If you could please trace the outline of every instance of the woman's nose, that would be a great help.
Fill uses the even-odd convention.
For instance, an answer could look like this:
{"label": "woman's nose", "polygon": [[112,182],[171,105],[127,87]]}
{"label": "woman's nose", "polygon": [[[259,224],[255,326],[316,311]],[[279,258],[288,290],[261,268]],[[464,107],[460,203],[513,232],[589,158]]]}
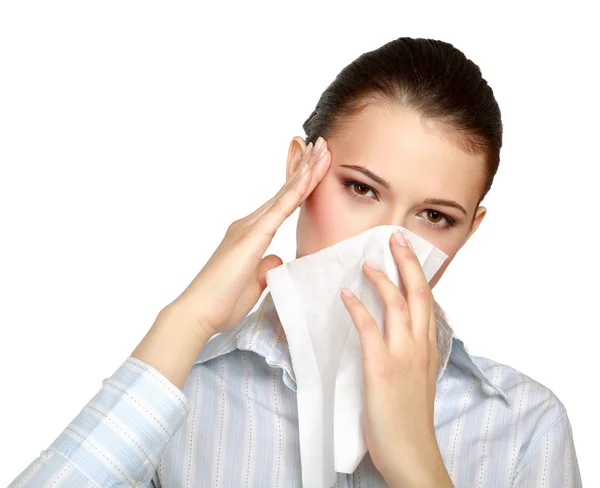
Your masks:
{"label": "woman's nose", "polygon": [[380,225],[397,225],[406,228],[407,222],[407,217],[405,209],[395,209],[387,213]]}

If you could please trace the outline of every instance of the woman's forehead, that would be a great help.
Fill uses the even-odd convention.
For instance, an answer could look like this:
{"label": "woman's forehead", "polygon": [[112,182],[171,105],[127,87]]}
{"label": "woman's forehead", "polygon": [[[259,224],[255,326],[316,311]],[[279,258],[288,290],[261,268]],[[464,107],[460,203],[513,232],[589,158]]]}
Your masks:
{"label": "woman's forehead", "polygon": [[463,149],[449,137],[428,123],[415,111],[398,106],[393,108],[386,105],[376,104],[367,107],[342,123],[328,141],[333,158],[333,166],[350,165],[358,165],[366,168],[390,183],[391,191],[406,191],[408,186],[415,192],[442,193],[455,199],[470,200],[477,200],[482,191],[485,179],[485,156],[481,154],[472,154]]}

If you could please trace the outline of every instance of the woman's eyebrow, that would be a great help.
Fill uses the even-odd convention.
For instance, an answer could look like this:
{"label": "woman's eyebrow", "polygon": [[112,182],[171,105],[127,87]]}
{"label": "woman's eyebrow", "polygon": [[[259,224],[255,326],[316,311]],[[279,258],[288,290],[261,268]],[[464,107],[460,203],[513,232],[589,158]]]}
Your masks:
{"label": "woman's eyebrow", "polygon": [[432,198],[429,198],[424,201],[425,204],[430,204],[444,206],[451,207],[455,208],[459,210],[467,216],[467,213],[465,209],[461,205],[454,201],[449,200]]}
{"label": "woman's eyebrow", "polygon": [[[338,166],[355,170],[360,172],[371,179],[379,184],[386,189],[388,190],[392,189],[390,183],[385,180],[364,167],[357,165],[350,165],[342,164]],[[425,204],[440,205],[455,208],[459,210],[467,216],[467,211],[461,205],[454,201],[450,200],[434,198],[429,198],[424,201]]]}
{"label": "woman's eyebrow", "polygon": [[355,165],[345,165],[343,164],[339,167],[344,167],[348,168],[353,169],[362,173],[385,188],[390,191],[391,187],[390,183],[375,174],[369,170],[361,166]]}

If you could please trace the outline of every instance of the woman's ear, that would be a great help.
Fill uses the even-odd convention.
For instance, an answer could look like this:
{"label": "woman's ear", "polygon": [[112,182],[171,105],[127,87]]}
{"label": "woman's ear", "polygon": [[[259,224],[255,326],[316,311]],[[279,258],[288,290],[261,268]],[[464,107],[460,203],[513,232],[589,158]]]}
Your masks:
{"label": "woman's ear", "polygon": [[307,144],[303,138],[299,136],[295,136],[290,143],[288,151],[287,165],[286,170],[286,182],[290,177],[291,175],[295,173],[302,158]]}
{"label": "woman's ear", "polygon": [[467,237],[465,240],[465,242],[470,238],[477,229],[485,216],[487,212],[486,208],[482,206],[479,206],[476,211],[475,214],[471,228]]}

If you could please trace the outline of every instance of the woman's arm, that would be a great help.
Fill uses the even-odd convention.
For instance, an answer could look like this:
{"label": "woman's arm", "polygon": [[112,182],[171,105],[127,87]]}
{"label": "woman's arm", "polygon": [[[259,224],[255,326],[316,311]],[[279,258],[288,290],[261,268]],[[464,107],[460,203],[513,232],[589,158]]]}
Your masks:
{"label": "woman's arm", "polygon": [[42,487],[52,483],[53,488],[98,486],[130,486],[151,487],[158,463],[166,444],[183,423],[189,411],[188,401],[181,390],[196,358],[208,340],[208,335],[198,335],[197,329],[186,326],[192,321],[180,312],[175,313],[172,306],[161,311],[152,327],[131,355],[110,378],[103,380],[102,387],[53,443],[12,482],[10,487]]}
{"label": "woman's arm", "polygon": [[9,486],[17,488],[51,487],[128,486],[149,487],[166,444],[183,423],[189,411],[188,401],[184,394],[156,369],[134,357],[129,357],[110,378],[103,380],[101,389],[50,446],[39,455]]}
{"label": "woman's arm", "polygon": [[278,228],[298,208],[327,172],[330,160],[326,141],[319,137],[314,152],[312,142],[297,157],[296,170],[276,195],[252,213],[230,225],[223,240],[204,267],[178,298],[161,310],[154,324],[132,354],[112,376],[104,381],[101,389],[56,440],[13,481],[11,487],[41,487],[51,483],[54,488],[84,486],[151,486],[158,462],[166,444],[183,423],[189,411],[188,400],[181,391],[198,355],[212,335],[234,328],[255,305],[266,287],[265,275],[268,270],[281,264],[281,259],[272,255],[262,258]]}

